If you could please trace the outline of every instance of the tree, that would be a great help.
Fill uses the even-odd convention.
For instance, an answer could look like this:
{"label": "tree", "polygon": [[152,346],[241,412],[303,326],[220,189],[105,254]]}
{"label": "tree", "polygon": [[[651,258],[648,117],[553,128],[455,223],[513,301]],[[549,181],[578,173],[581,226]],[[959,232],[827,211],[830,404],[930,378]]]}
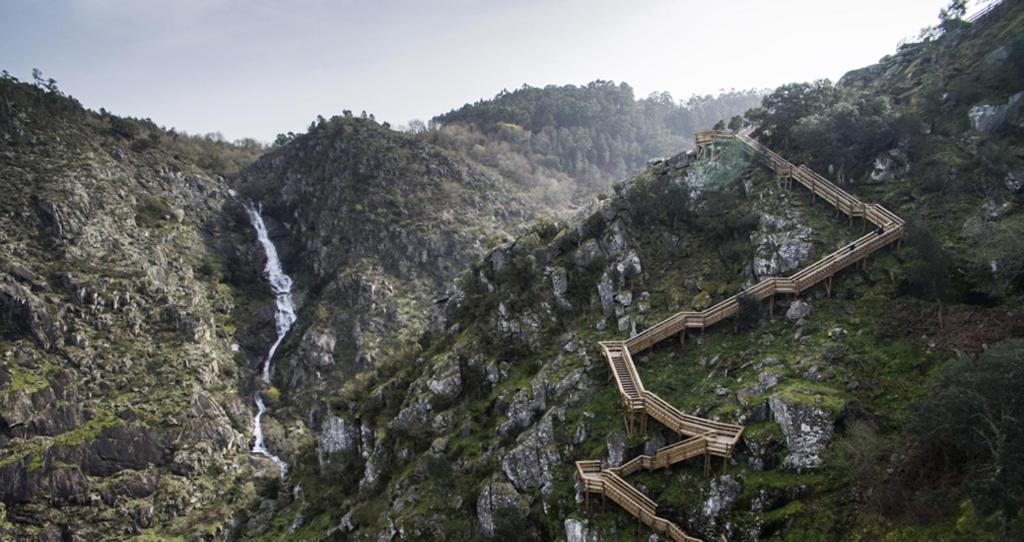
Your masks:
{"label": "tree", "polygon": [[952,295],[952,282],[950,278],[952,267],[952,258],[935,237],[929,228],[918,218],[907,223],[905,229],[906,258],[907,262],[905,270],[908,286],[911,293],[923,299],[938,303],[938,317],[941,329],[943,326],[942,312],[943,302]]}
{"label": "tree", "polygon": [[747,117],[762,127],[769,135],[768,139],[770,143],[786,148],[790,148],[792,132],[800,119],[822,111],[836,102],[836,92],[831,82],[825,78],[811,83],[795,83],[782,85],[764,97],[761,107],[748,112]]}
{"label": "tree", "polygon": [[411,119],[408,124],[409,128],[409,132],[416,134],[426,132],[427,128],[423,120],[417,119]]}
{"label": "tree", "polygon": [[951,0],[949,4],[944,8],[940,12],[939,18],[942,23],[945,23],[949,21],[961,20],[966,13],[966,0]]}
{"label": "tree", "polygon": [[959,470],[966,475],[966,487],[976,504],[986,513],[999,512],[1004,526],[1019,516],[1024,501],[1024,417],[1024,358],[1024,339],[1014,338],[995,344],[975,360],[964,355],[944,366],[934,380],[928,393],[916,406],[911,426],[917,442],[917,456],[923,464],[921,468],[933,479],[941,478],[951,470]]}
{"label": "tree", "polygon": [[816,169],[823,170],[834,168],[841,183],[850,174],[856,175],[864,172],[879,153],[894,146],[898,118],[887,98],[846,92],[843,96],[836,95],[834,103],[822,107],[816,112],[800,119],[788,129],[794,145],[810,157],[810,165]]}

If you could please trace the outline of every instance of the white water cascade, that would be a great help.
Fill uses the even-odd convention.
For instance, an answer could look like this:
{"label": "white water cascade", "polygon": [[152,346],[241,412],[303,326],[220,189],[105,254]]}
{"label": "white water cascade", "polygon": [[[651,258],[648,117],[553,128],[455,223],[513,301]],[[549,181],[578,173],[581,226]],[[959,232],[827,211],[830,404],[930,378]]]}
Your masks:
{"label": "white water cascade", "polygon": [[[275,319],[276,339],[269,349],[261,371],[264,384],[270,384],[271,362],[276,351],[296,319],[295,309],[291,294],[292,280],[284,273],[275,247],[268,237],[266,226],[260,213],[260,209],[245,204],[245,209],[256,232],[258,239],[266,254],[267,262],[264,271],[271,285],[276,304]],[[265,445],[261,423],[262,418],[267,410],[260,392],[254,394],[257,410],[253,431],[255,439],[252,451],[271,459],[280,469],[282,476],[286,474],[288,466],[282,459],[269,451]]]}

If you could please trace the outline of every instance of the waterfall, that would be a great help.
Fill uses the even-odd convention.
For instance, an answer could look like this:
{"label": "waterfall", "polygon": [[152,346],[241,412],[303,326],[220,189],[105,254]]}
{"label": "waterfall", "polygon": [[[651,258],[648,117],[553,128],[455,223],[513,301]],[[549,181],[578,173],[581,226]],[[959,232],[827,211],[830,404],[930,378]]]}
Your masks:
{"label": "waterfall", "polygon": [[[283,271],[276,248],[270,240],[259,209],[245,204],[245,209],[256,232],[259,241],[266,254],[267,260],[264,272],[270,283],[276,306],[275,317],[276,339],[270,347],[262,366],[262,381],[266,384],[270,383],[271,365],[275,352],[296,320],[295,307],[291,296],[292,280]],[[257,392],[254,397],[257,410],[253,431],[255,441],[251,451],[269,458],[278,466],[283,476],[287,473],[288,466],[283,460],[269,451],[265,445],[261,423],[263,415],[267,412],[261,393]]]}
{"label": "waterfall", "polygon": [[261,395],[258,391],[255,395],[255,403],[257,407],[257,414],[254,421],[254,426],[253,430],[255,441],[253,445],[252,452],[262,455],[272,460],[278,467],[283,477],[287,473],[288,465],[279,457],[272,453],[266,448],[262,431],[261,420],[267,409],[262,399]]}

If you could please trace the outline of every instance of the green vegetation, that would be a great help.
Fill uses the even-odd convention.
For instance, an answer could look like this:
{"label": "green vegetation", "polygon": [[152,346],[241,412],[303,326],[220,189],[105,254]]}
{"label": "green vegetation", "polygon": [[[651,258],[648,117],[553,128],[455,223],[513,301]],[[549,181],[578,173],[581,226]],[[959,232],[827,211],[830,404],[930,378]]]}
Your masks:
{"label": "green vegetation", "polygon": [[649,159],[673,155],[692,145],[692,135],[721,119],[727,119],[760,102],[760,94],[754,91],[733,91],[716,96],[695,96],[678,104],[669,93],[656,93],[646,98],[636,99],[631,86],[607,81],[595,81],[584,86],[548,86],[541,88],[525,86],[435,117],[427,129],[414,130],[433,143],[452,149],[494,169],[517,185],[524,187],[538,198],[558,207],[606,190],[612,182],[623,178],[642,168]]}

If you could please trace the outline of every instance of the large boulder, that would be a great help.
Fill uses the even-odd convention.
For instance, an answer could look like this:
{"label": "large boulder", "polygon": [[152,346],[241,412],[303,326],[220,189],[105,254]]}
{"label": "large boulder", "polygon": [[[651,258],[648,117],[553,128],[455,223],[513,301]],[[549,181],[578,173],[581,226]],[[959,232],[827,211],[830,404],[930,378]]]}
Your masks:
{"label": "large boulder", "polygon": [[755,246],[753,265],[754,275],[758,278],[783,275],[797,269],[809,256],[812,245],[811,241],[812,229],[800,223],[800,216],[797,210],[791,208],[783,215],[764,213],[760,216],[758,228],[751,235],[751,239]]}
{"label": "large boulder", "polygon": [[786,313],[786,317],[788,320],[795,321],[801,320],[807,318],[812,312],[812,308],[810,304],[802,300],[795,300],[790,305]]}
{"label": "large boulder", "polygon": [[769,407],[785,438],[788,452],[783,461],[783,465],[800,471],[818,468],[823,464],[822,455],[832,438],[834,430],[834,422],[842,406],[842,401],[835,396],[815,390],[802,390],[798,387],[791,387],[769,397]]}
{"label": "large boulder", "polygon": [[869,176],[870,180],[874,182],[884,182],[899,179],[906,175],[910,169],[908,159],[905,152],[900,149],[892,149],[879,154],[873,162],[873,169]]}
{"label": "large boulder", "polygon": [[503,436],[510,437],[525,429],[545,410],[547,394],[544,380],[536,377],[531,383],[531,387],[521,389],[514,395],[506,410],[507,419],[498,426],[498,433]]}
{"label": "large boulder", "polygon": [[333,354],[337,341],[337,337],[330,330],[310,328],[302,337],[302,341],[299,347],[299,358],[309,367],[315,370],[325,370],[333,366],[335,362]]}
{"label": "large boulder", "polygon": [[458,356],[454,354],[448,354],[436,362],[433,367],[430,377],[426,381],[426,386],[436,401],[447,401],[453,399],[458,395],[462,388],[462,376]]}
{"label": "large boulder", "polygon": [[546,273],[550,278],[554,298],[558,306],[564,310],[572,310],[572,305],[566,296],[568,291],[568,275],[567,270],[563,267],[551,267],[546,269]]}

